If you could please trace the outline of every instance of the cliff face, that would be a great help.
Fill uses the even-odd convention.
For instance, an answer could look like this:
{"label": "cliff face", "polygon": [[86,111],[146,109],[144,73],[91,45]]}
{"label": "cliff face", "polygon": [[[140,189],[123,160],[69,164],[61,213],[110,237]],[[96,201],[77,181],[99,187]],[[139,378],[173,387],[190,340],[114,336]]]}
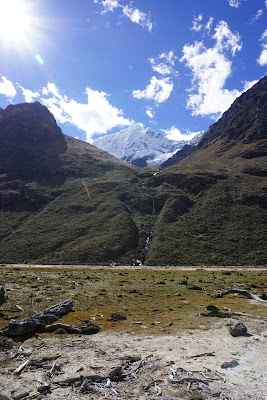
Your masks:
{"label": "cliff face", "polygon": [[[220,149],[216,152],[221,155],[236,146],[243,145],[243,149],[239,151],[236,148],[236,155],[247,158],[261,157],[267,155],[267,146],[266,142],[267,134],[267,75],[250,89],[239,97],[232,105],[229,110],[224,113],[221,119],[210,127],[207,133],[199,143],[198,149],[204,149],[216,143],[220,142]],[[247,144],[247,150],[244,148]]]}
{"label": "cliff face", "polygon": [[0,140],[1,144],[0,151],[0,173],[6,173],[11,177],[19,177],[17,176],[30,177],[40,174],[46,174],[55,170],[58,166],[58,156],[66,151],[67,147],[64,135],[61,130],[57,125],[53,115],[49,112],[47,108],[37,102],[30,104],[26,103],[8,106],[2,114],[0,121]]}
{"label": "cliff face", "polygon": [[235,100],[230,109],[225,112],[219,121],[212,125],[196,146],[186,146],[181,150],[176,153],[161,166],[166,167],[178,163],[188,157],[188,163],[198,158],[202,151],[201,157],[210,158],[211,156],[228,158],[239,157],[249,159],[267,156],[267,75],[250,89]]}

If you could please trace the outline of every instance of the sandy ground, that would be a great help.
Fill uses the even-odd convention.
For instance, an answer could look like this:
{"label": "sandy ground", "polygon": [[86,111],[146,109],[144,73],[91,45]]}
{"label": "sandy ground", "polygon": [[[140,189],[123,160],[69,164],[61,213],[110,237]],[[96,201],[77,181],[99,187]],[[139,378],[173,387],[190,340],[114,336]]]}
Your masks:
{"label": "sandy ground", "polygon": [[237,270],[252,271],[267,271],[267,266],[207,266],[203,265],[199,266],[144,266],[118,265],[63,265],[53,264],[49,265],[29,264],[2,264],[0,268],[25,268],[56,269],[85,269],[104,270],[108,269],[115,270],[162,270],[193,271],[199,269],[203,269],[209,271],[221,271],[226,270],[233,271]]}
{"label": "sandy ground", "polygon": [[[37,398],[36,384],[38,377],[49,370],[44,367],[56,360],[61,369],[50,378],[51,393],[39,396],[39,398],[50,400],[69,399],[73,400],[84,399],[136,399],[145,400],[157,398],[164,400],[182,399],[267,400],[267,321],[262,319],[242,318],[252,336],[240,337],[232,337],[229,332],[229,325],[235,325],[238,319],[216,319],[209,330],[203,324],[202,329],[181,331],[170,328],[170,333],[162,336],[147,336],[140,326],[140,335],[128,332],[114,333],[103,331],[91,336],[63,335],[40,335],[17,344],[10,350],[0,351],[0,394],[10,397],[28,390],[29,396],[24,398]],[[66,378],[97,374],[105,377],[117,366],[121,366],[126,379],[121,382],[110,382],[107,378],[101,383],[89,383],[84,394],[79,381],[76,385],[62,386],[56,383]],[[51,357],[50,361],[43,362],[41,367],[28,364],[18,376],[13,371],[26,360],[39,360],[44,357]],[[188,378],[199,378],[207,383],[194,383],[188,389]],[[176,379],[187,378],[184,383],[179,384],[171,382],[176,370]],[[232,368],[222,368],[222,363],[236,361]],[[211,353],[215,355],[203,355],[199,357],[192,357],[203,353]],[[130,358],[139,356],[136,360]]]}

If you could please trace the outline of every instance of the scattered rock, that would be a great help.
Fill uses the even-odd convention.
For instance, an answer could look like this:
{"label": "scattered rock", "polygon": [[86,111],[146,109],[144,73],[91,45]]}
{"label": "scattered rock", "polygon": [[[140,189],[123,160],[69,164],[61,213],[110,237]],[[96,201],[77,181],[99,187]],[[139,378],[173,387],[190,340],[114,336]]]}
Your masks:
{"label": "scattered rock", "polygon": [[237,360],[233,360],[229,362],[224,362],[221,366],[221,368],[225,368],[223,369],[229,368],[233,368],[239,365],[239,362]]}
{"label": "scattered rock", "polygon": [[66,330],[62,328],[57,328],[59,329],[56,329],[54,333],[57,334],[61,334],[59,335],[63,334],[67,334]]}
{"label": "scattered rock", "polygon": [[71,311],[73,307],[73,303],[72,300],[66,300],[51,307],[46,309],[43,311],[28,318],[23,319],[16,321],[12,319],[9,323],[8,328],[4,331],[4,335],[9,336],[19,336],[28,334],[32,334],[45,331],[46,326],[54,322]]}
{"label": "scattered rock", "polygon": [[235,326],[230,328],[229,331],[231,335],[235,337],[242,336],[246,336],[247,334],[247,327],[241,322],[240,322],[235,325]]}
{"label": "scattered rock", "polygon": [[202,290],[204,289],[196,285],[192,285],[192,283],[188,288],[188,289],[193,290]]}
{"label": "scattered rock", "polygon": [[[0,336],[0,351],[8,350],[12,348],[13,346],[13,342],[12,340],[7,338],[8,337]],[[1,400],[1,397],[0,399]]]}
{"label": "scattered rock", "polygon": [[182,285],[188,286],[188,284],[189,284],[187,280],[183,280],[178,283]]}
{"label": "scattered rock", "polygon": [[267,300],[267,293],[262,293],[264,294],[260,295],[260,298],[264,300]]}
{"label": "scattered rock", "polygon": [[6,303],[4,302],[8,299],[7,298],[5,294],[5,291],[3,286],[0,286],[0,306],[4,303]]}
{"label": "scattered rock", "polygon": [[230,275],[233,273],[230,271],[222,271],[222,275]]}
{"label": "scattered rock", "polygon": [[220,311],[220,310],[217,306],[213,305],[209,305],[205,307],[207,308],[206,309],[211,312],[207,313],[200,313],[201,316],[208,317],[215,317],[224,318],[228,318],[232,317],[233,313],[232,311]]}
{"label": "scattered rock", "polygon": [[116,322],[122,320],[126,320],[127,318],[123,313],[117,312],[112,313],[110,314],[110,318],[107,320],[110,321]]}
{"label": "scattered rock", "polygon": [[12,400],[10,398],[0,393],[0,400]]}
{"label": "scattered rock", "polygon": [[208,305],[206,308],[207,310],[212,312],[217,313],[220,311],[218,307],[214,305]]}

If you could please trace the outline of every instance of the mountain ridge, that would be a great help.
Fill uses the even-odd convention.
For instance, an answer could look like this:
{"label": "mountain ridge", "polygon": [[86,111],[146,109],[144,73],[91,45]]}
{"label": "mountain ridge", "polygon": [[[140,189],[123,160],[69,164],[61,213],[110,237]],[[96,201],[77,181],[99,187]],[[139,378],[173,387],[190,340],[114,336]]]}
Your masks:
{"label": "mountain ridge", "polygon": [[135,124],[118,132],[108,135],[102,137],[94,140],[93,144],[98,147],[123,160],[139,167],[159,165],[171,157],[185,145],[190,143],[197,144],[199,139],[199,135],[197,135],[191,140],[177,141],[171,140],[149,128],[145,128],[142,124]]}
{"label": "mountain ridge", "polygon": [[[266,153],[255,153],[266,144],[267,134],[265,127],[266,116],[261,114],[254,120],[260,107],[264,111],[267,103],[267,80],[265,79],[248,94],[248,101],[243,97],[237,111],[230,110],[230,118],[212,127],[210,136],[195,147],[193,152],[177,163],[167,168],[151,167],[137,168],[89,144],[65,135],[56,126],[52,115],[38,103],[12,106],[9,118],[0,118],[0,151],[6,162],[0,161],[0,263],[72,264],[135,264],[138,260],[147,265],[267,265],[267,167]],[[232,137],[231,126],[238,128],[239,135]],[[20,143],[16,138],[26,138]],[[248,150],[254,157],[247,157]],[[47,148],[45,138],[49,139]],[[222,140],[229,141],[221,145]]]}

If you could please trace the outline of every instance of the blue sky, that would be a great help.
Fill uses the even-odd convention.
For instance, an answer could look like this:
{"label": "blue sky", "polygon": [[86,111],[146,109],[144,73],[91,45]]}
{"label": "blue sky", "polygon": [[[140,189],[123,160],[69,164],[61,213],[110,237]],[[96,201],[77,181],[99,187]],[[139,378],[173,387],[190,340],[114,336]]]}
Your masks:
{"label": "blue sky", "polygon": [[206,129],[221,116],[238,96],[267,73],[267,0],[59,0],[0,0],[0,107],[23,102],[39,101],[50,109],[64,133],[89,142],[102,135],[115,132],[134,123],[140,123],[177,140]]}

